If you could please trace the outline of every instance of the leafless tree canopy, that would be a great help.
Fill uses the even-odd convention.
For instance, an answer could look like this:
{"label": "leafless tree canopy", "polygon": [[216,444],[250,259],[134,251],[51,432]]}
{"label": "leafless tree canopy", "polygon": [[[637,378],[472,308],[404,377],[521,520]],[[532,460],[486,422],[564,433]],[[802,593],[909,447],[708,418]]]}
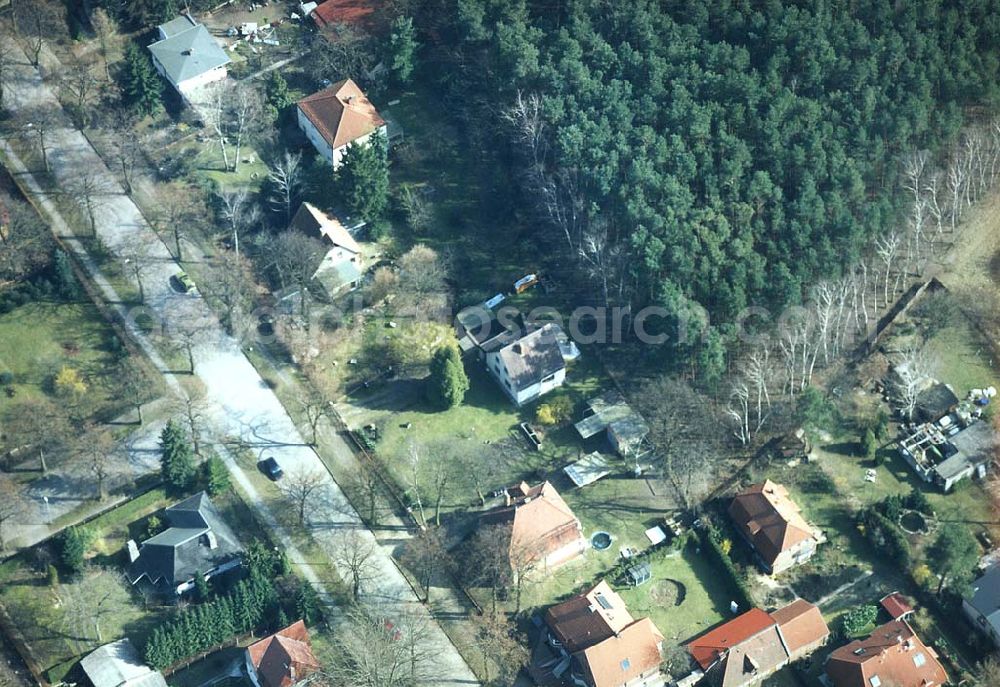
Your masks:
{"label": "leafless tree canopy", "polygon": [[307,511],[317,498],[325,480],[323,474],[317,470],[299,469],[284,476],[281,487],[286,496],[294,503],[297,516],[297,521],[300,526],[304,524]]}
{"label": "leafless tree canopy", "polygon": [[0,551],[6,550],[7,540],[7,530],[27,512],[27,504],[23,497],[19,488],[7,477],[0,475]]}
{"label": "leafless tree canopy", "polygon": [[400,615],[387,609],[372,608],[352,611],[340,639],[342,650],[332,656],[326,677],[331,684],[346,687],[412,687],[434,677],[436,673],[434,647],[427,641],[428,621],[424,616],[415,614]]}

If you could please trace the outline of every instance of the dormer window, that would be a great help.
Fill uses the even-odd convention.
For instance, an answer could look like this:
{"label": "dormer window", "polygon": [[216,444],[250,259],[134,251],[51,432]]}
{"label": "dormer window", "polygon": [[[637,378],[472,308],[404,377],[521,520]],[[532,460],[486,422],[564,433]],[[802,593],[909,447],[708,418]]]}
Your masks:
{"label": "dormer window", "polygon": [[873,675],[869,680],[871,687],[880,687],[882,683],[880,679],[877,675]]}

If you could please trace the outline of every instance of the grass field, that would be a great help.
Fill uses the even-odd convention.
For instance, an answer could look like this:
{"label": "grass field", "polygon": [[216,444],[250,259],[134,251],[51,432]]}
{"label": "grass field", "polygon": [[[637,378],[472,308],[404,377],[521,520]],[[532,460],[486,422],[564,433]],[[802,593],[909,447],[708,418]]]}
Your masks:
{"label": "grass field", "polygon": [[11,372],[14,377],[12,397],[9,393],[0,394],[0,421],[15,405],[25,401],[53,395],[52,381],[56,373],[65,365],[80,371],[88,389],[85,396],[87,416],[96,416],[119,406],[108,384],[108,376],[116,360],[109,350],[115,335],[102,318],[96,307],[89,303],[73,303],[33,302],[21,306],[9,313],[0,315],[0,372]]}

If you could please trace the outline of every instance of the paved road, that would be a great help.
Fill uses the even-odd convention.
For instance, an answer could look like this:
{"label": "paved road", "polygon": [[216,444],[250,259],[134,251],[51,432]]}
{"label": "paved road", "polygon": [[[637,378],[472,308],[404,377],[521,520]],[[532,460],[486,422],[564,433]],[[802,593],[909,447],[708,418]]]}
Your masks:
{"label": "paved road", "polygon": [[[95,170],[114,191],[97,213],[98,234],[112,254],[121,256],[132,241],[144,243],[151,258],[141,270],[146,293],[146,308],[162,324],[166,337],[175,339],[195,322],[198,330],[192,346],[196,377],[205,385],[206,415],[216,436],[236,438],[248,444],[266,446],[290,475],[300,470],[321,473],[324,479],[318,507],[310,510],[307,519],[317,543],[332,556],[345,530],[356,530],[361,538],[376,547],[373,561],[377,571],[362,589],[362,598],[401,616],[427,614],[384,547],[380,548],[312,449],[308,448],[284,408],[244,355],[236,341],[224,333],[213,313],[199,297],[177,293],[170,285],[170,279],[179,269],[167,250],[85,138],[68,124],[48,134],[50,168],[57,183],[69,185],[82,169]],[[427,632],[428,664],[423,667],[432,684],[476,684],[475,676],[436,623],[429,622]],[[62,115],[57,99],[34,68],[22,63],[13,65],[7,87],[7,106],[13,111],[43,109]],[[225,460],[234,478],[247,495],[256,511],[281,539],[294,563],[299,563],[307,577],[318,584],[318,580],[241,467],[231,457]],[[50,214],[55,230],[64,235],[73,234],[51,202],[42,195],[41,206]],[[133,327],[133,333],[169,380],[168,368],[148,340]],[[105,279],[97,280],[108,301],[121,302]],[[39,186],[14,162],[15,170],[39,196]],[[72,250],[82,250],[77,242]]]}

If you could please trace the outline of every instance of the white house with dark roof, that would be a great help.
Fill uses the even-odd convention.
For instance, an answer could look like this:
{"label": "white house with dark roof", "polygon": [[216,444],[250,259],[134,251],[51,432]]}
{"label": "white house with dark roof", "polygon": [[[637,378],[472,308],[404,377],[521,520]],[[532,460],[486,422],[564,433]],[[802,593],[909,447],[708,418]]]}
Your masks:
{"label": "white house with dark roof", "polygon": [[167,508],[162,516],[168,525],[167,529],[146,540],[138,548],[131,539],[128,543],[130,564],[125,573],[129,582],[134,585],[145,579],[158,590],[179,595],[195,587],[195,575],[200,574],[207,580],[241,565],[242,546],[234,533],[222,519],[218,511],[206,493],[201,492]]}
{"label": "white house with dark roof", "polygon": [[981,632],[988,636],[996,646],[1000,648],[1000,563],[994,565],[972,584],[973,594],[963,601],[963,609],[972,624]]}
{"label": "white house with dark roof", "polygon": [[485,361],[490,374],[494,377],[511,400],[520,407],[561,386],[565,382],[566,366],[559,340],[563,330],[556,324],[550,323],[528,333],[510,332],[494,340],[490,350],[486,352]]}
{"label": "white house with dark roof", "polygon": [[204,25],[200,24],[189,15],[184,14],[158,27],[158,40],[148,46],[156,69],[188,103],[194,91],[209,84],[223,80],[227,77],[227,66],[231,60],[224,50],[211,35]]}

